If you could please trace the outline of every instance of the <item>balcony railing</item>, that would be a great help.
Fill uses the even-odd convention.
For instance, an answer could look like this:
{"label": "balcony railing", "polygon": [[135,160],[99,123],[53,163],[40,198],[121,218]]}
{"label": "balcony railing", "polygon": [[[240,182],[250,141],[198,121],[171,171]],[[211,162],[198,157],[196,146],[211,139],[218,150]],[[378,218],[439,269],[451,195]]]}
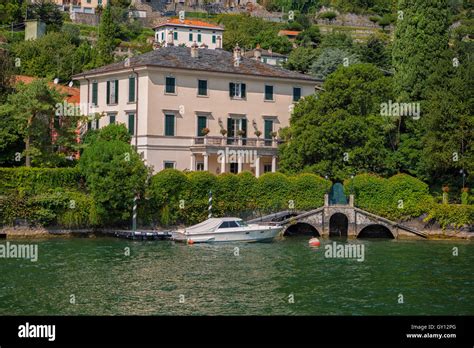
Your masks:
{"label": "balcony railing", "polygon": [[194,137],[194,145],[200,145],[223,146],[239,146],[258,147],[277,148],[279,141],[275,139],[250,138],[234,137],[205,136],[204,136],[199,137]]}

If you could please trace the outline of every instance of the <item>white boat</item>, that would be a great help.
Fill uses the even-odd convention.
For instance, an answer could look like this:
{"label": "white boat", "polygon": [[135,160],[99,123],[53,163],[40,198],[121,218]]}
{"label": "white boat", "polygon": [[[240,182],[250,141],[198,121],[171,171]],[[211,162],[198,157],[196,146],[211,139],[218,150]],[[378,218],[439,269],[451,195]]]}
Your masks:
{"label": "white boat", "polygon": [[175,240],[185,241],[189,243],[218,242],[233,242],[237,241],[248,242],[272,241],[282,230],[283,226],[278,226],[251,224],[249,225],[240,218],[227,217],[221,218],[212,218],[193,226],[188,227],[183,230],[179,230],[172,233]]}

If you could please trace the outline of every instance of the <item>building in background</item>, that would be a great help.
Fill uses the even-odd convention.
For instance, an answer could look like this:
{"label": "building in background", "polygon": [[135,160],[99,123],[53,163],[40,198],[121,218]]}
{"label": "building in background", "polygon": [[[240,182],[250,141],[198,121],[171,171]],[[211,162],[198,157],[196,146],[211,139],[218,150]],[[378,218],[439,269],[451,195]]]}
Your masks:
{"label": "building in background", "polygon": [[274,52],[270,49],[266,50],[260,48],[259,44],[255,49],[244,52],[244,56],[248,58],[258,60],[264,63],[277,66],[281,66],[287,61],[288,57],[282,54]]}
{"label": "building in background", "polygon": [[222,38],[224,29],[222,27],[199,20],[180,19],[174,18],[176,19],[170,19],[163,23],[155,27],[155,41],[162,46],[185,46],[190,47],[195,41],[199,47],[212,49],[217,49],[222,48]]}

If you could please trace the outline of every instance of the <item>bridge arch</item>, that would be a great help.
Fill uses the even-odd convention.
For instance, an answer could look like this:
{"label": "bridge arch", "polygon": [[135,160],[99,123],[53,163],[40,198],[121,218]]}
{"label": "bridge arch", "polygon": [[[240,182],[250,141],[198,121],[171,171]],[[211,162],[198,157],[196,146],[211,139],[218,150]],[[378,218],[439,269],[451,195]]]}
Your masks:
{"label": "bridge arch", "polygon": [[357,238],[384,238],[395,239],[394,235],[390,229],[386,226],[381,224],[372,224],[362,228],[362,229],[357,236]]}
{"label": "bridge arch", "polygon": [[297,223],[289,225],[284,232],[284,236],[310,235],[316,237],[320,237],[320,232],[312,225],[308,223],[302,222],[297,222]]}
{"label": "bridge arch", "polygon": [[348,236],[348,232],[349,222],[348,217],[344,214],[339,212],[335,212],[330,218],[329,223],[329,236],[346,237]]}

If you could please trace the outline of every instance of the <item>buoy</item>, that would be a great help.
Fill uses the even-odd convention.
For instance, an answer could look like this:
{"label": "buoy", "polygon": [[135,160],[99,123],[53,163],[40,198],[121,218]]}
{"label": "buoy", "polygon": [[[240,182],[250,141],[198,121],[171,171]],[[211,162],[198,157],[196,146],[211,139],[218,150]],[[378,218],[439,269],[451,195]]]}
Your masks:
{"label": "buoy", "polygon": [[320,246],[320,242],[318,238],[311,238],[309,241],[309,245],[311,246],[318,247]]}
{"label": "buoy", "polygon": [[187,244],[191,245],[195,243],[194,242],[192,239],[188,239],[187,242]]}

